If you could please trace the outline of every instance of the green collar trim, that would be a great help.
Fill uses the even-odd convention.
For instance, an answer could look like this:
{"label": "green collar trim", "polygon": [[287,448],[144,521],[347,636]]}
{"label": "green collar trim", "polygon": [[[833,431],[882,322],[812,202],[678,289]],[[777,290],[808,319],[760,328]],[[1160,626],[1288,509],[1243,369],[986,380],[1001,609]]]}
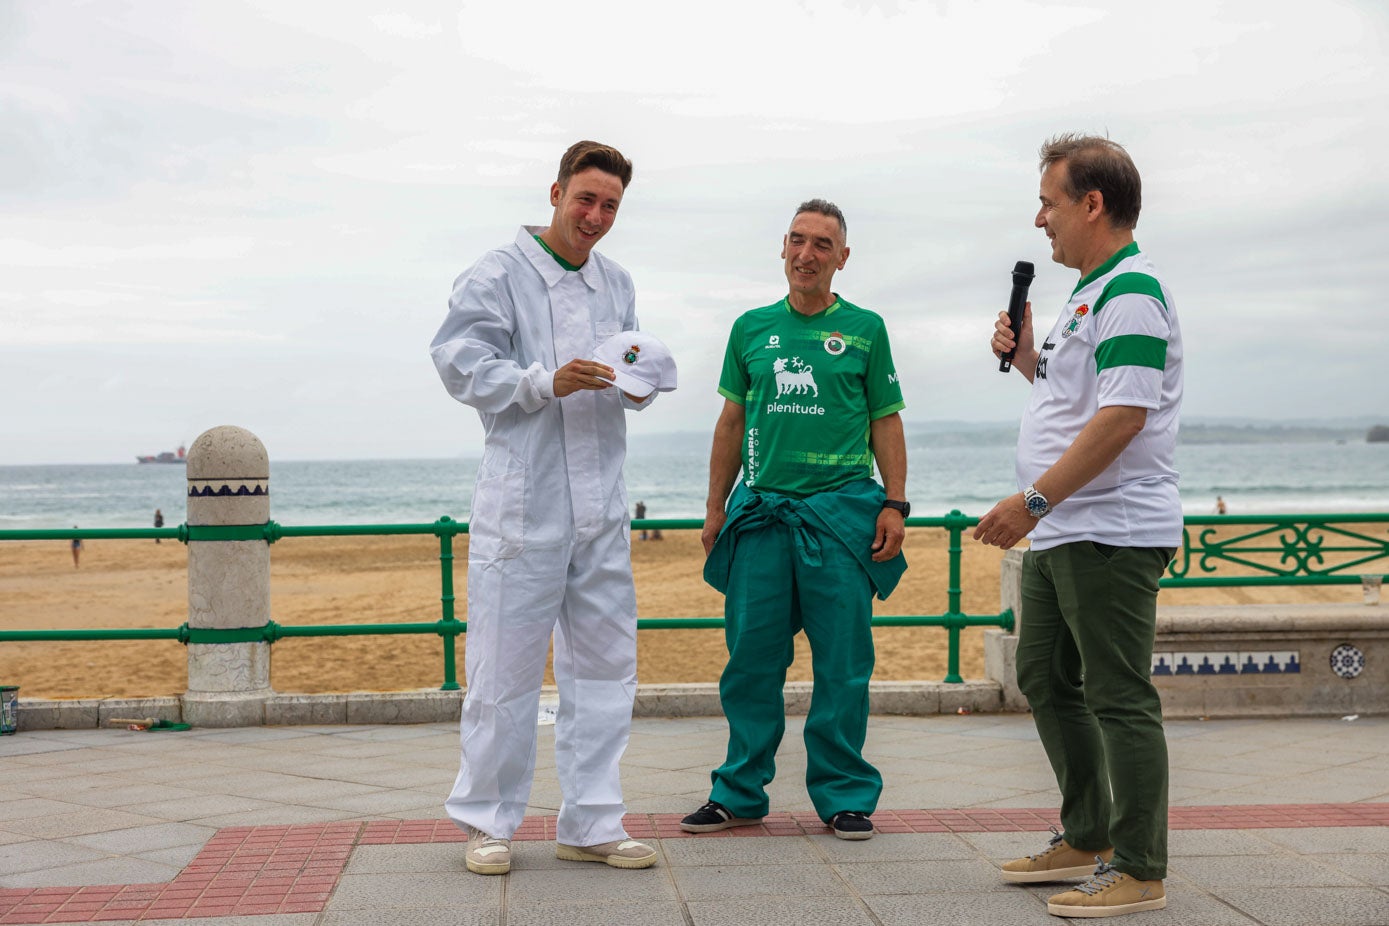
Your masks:
{"label": "green collar trim", "polygon": [[1110,272],[1122,260],[1140,253],[1136,240],[1124,246],[1093,271],[1080,280],[1073,291],[1073,296],[1083,288],[1102,276]]}
{"label": "green collar trim", "polygon": [[581,265],[574,265],[559,255],[543,240],[538,233],[532,236],[548,254],[549,253],[562,268],[568,271],[577,271],[581,269]]}
{"label": "green collar trim", "polygon": [[829,315],[841,308],[843,304],[842,300],[837,294],[833,294],[835,297],[835,301],[825,309],[812,315],[804,315],[791,306],[789,300],[789,296],[783,298],[781,303],[787,312],[804,320],[814,319]]}

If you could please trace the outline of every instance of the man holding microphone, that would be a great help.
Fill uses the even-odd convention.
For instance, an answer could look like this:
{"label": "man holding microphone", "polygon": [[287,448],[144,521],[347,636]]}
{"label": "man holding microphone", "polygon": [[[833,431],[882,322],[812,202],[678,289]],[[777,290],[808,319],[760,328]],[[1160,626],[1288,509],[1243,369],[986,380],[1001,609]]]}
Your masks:
{"label": "man holding microphone", "polygon": [[1059,916],[1095,918],[1165,907],[1168,765],[1159,696],[1150,679],[1159,578],[1181,540],[1183,524],[1174,459],[1182,390],[1182,342],[1173,297],[1133,238],[1141,204],[1141,180],[1128,152],[1107,138],[1068,134],[1051,139],[1041,148],[1041,205],[1034,224],[1046,232],[1055,261],[1079,272],[1080,282],[1039,346],[1035,343],[1030,305],[1017,332],[1001,312],[990,346],[999,357],[1014,350],[1013,367],[1033,385],[1019,434],[1017,465],[1019,492],[997,503],[974,530],[975,539],[1007,549],[1030,534],[1031,546],[1024,558],[1017,674],[1062,793],[1061,832],[1042,852],[1004,864],[1003,879],[1020,884],[1089,876],[1080,886],[1049,898],[1048,911]]}

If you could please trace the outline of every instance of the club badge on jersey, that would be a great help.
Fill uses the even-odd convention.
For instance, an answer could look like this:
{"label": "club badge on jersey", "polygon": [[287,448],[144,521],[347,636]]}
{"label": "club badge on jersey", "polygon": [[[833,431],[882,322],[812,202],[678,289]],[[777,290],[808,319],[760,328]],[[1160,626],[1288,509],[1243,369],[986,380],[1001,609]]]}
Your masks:
{"label": "club badge on jersey", "polygon": [[1075,333],[1083,319],[1089,311],[1088,304],[1083,304],[1076,309],[1071,319],[1062,331],[1061,336],[1064,339],[1068,338]]}

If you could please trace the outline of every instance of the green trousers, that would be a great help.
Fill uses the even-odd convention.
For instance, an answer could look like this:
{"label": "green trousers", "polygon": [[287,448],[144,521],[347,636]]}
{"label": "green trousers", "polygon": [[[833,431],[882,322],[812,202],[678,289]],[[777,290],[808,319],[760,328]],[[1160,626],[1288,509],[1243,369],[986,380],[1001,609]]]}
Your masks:
{"label": "green trousers", "polygon": [[790,525],[776,521],[740,534],[724,602],[729,660],[720,680],[720,696],[730,733],[726,762],[712,773],[712,798],[740,817],[761,817],[770,810],[765,787],[775,776],[775,755],[786,727],[782,687],[794,657],[793,638],[803,628],[811,646],[814,689],[804,732],[807,761],[806,786],[815,809],[823,821],[840,811],[874,812],[882,789],[881,774],[862,757],[869,712],[869,682],[874,664],[871,616],[873,589],[863,568],[842,544],[827,541],[820,546],[820,565],[811,567],[797,554]]}
{"label": "green trousers", "polygon": [[1060,817],[1066,841],[1075,848],[1091,852],[1114,847],[1114,868],[1142,881],[1165,878],[1167,858],[1168,761],[1159,696],[1150,679],[1159,579],[1173,552],[1169,549],[1117,547],[1082,541],[1024,554],[1022,587],[1023,614],[1017,653],[1018,683],[1031,706],[1037,731],[1056,775],[1062,798]]}

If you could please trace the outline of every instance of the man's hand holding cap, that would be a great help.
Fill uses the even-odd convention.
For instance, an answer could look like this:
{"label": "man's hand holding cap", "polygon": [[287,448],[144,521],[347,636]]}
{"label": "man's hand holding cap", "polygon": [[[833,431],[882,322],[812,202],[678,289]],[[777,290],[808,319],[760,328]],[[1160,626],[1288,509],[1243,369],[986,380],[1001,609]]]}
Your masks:
{"label": "man's hand holding cap", "polygon": [[669,392],[675,390],[677,385],[676,363],[670,351],[658,338],[640,331],[623,331],[611,337],[597,347],[594,359],[611,367],[614,372],[614,385],[630,396],[645,398],[655,391]]}

